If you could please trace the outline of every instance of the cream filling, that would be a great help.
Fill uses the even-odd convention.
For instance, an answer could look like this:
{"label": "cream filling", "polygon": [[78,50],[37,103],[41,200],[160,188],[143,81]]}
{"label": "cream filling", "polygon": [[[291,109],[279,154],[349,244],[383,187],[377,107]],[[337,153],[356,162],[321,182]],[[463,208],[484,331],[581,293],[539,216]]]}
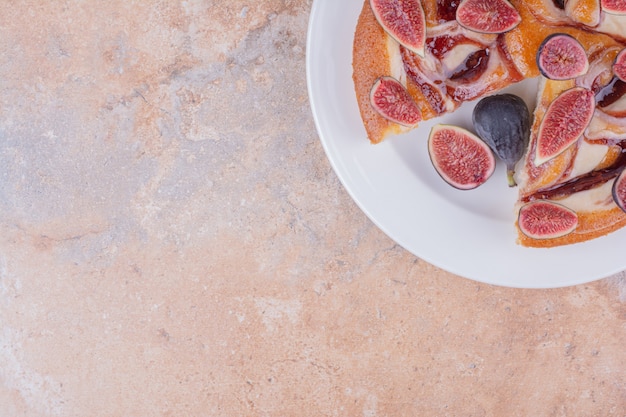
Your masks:
{"label": "cream filling", "polygon": [[581,140],[573,165],[569,178],[574,178],[580,175],[588,173],[597,167],[605,157],[609,149],[609,145],[599,144],[593,144],[583,140]]}
{"label": "cream filling", "polygon": [[595,114],[585,132],[585,136],[590,139],[615,139],[619,140],[626,139],[626,120],[623,118],[618,118],[605,113],[597,109],[596,109]]}
{"label": "cream filling", "polygon": [[601,12],[600,23],[594,29],[598,32],[604,33],[621,39],[626,39],[626,16],[622,15],[618,15]]}
{"label": "cream filling", "polygon": [[589,212],[599,210],[605,210],[610,208],[614,203],[612,196],[612,191],[613,181],[608,181],[602,185],[591,189],[575,193],[565,198],[558,200],[557,202],[577,212]]}
{"label": "cream filling", "polygon": [[390,75],[406,86],[406,71],[404,70],[404,66],[400,49],[398,42],[389,36],[387,36],[387,48],[388,54],[390,61]]}
{"label": "cream filling", "polygon": [[453,74],[457,68],[464,64],[468,57],[473,53],[480,50],[481,48],[474,44],[459,44],[451,50],[447,52],[441,61],[442,66],[445,74]]}

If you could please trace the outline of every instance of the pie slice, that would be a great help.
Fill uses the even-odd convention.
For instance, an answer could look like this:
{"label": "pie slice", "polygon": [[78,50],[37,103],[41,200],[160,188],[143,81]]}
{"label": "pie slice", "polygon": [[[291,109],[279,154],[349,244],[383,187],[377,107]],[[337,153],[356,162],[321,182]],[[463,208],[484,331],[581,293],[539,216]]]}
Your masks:
{"label": "pie slice", "polygon": [[[542,239],[532,238],[523,233],[517,223],[519,242],[522,246],[541,247],[551,247],[580,242],[599,237],[626,226],[626,214],[616,204],[612,195],[613,182],[626,165],[626,88],[626,84],[611,75],[611,63],[622,46],[614,45],[598,51],[591,59],[589,73],[574,80],[557,81],[540,78],[538,95],[529,147],[525,156],[518,164],[516,181],[519,187],[519,199],[516,207],[517,211],[529,202],[540,200],[558,203],[576,213],[578,220],[576,228],[569,234],[556,238]],[[551,103],[564,92],[575,87],[581,87],[596,92],[596,105],[592,118],[583,135],[561,153],[542,164],[535,164],[539,128]]]}

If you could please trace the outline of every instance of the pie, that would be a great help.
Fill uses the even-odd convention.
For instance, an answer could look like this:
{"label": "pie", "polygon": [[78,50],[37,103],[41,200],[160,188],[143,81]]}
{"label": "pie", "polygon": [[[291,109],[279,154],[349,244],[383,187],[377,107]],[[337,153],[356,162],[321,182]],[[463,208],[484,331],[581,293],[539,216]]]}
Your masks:
{"label": "pie", "polygon": [[[519,244],[531,247],[550,247],[581,242],[601,236],[626,226],[626,213],[616,205],[611,190],[614,180],[626,165],[626,84],[613,76],[612,65],[616,55],[623,49],[626,41],[626,16],[605,13],[599,6],[599,0],[567,0],[565,6],[557,0],[513,0],[509,2],[521,16],[521,23],[504,33],[485,34],[468,29],[457,22],[455,12],[459,2],[455,0],[422,0],[426,30],[424,57],[420,56],[401,45],[386,32],[378,22],[369,1],[365,0],[356,27],[353,48],[353,80],[360,112],[369,142],[376,143],[414,128],[392,122],[378,113],[370,104],[370,89],[380,76],[392,76],[403,85],[421,110],[423,120],[431,119],[454,111],[465,102],[477,100],[525,79],[539,77],[539,85],[530,140],[526,153],[517,165],[516,176],[519,192],[516,213],[527,203],[538,200],[554,202],[573,210],[579,219],[575,229],[563,236],[548,238],[530,237],[517,226]],[[596,102],[591,121],[579,139],[564,151],[546,162],[535,165],[538,130],[550,104],[563,92],[574,87],[581,87],[594,91]],[[539,71],[536,60],[537,52],[544,39],[554,33],[565,33],[577,39],[587,52],[590,67],[586,73],[573,79],[559,81],[546,78]]]}

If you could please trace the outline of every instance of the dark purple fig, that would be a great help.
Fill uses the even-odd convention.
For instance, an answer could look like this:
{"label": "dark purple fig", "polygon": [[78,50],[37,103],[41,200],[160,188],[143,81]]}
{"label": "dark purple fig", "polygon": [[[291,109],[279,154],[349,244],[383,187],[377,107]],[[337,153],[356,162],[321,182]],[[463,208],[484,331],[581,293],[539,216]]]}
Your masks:
{"label": "dark purple fig", "polygon": [[602,11],[610,14],[621,15],[626,15],[626,0],[601,0],[601,7]]}
{"label": "dark purple fig", "polygon": [[564,236],[574,231],[578,223],[578,216],[574,211],[560,204],[545,200],[536,200],[522,206],[519,212],[518,219],[518,226],[521,232],[527,236],[534,239],[546,239]]}
{"label": "dark purple fig", "polygon": [[489,147],[478,137],[465,129],[455,126],[438,124],[432,128],[428,139],[428,150],[430,158],[438,174],[448,183],[454,187],[463,190],[473,189],[484,183],[493,173],[495,169],[495,158]]}
{"label": "dark purple fig", "polygon": [[517,26],[521,21],[521,16],[512,4],[506,0],[461,0],[456,12],[456,20],[462,26],[470,30],[482,33],[490,33],[494,34],[503,33],[511,30]]}
{"label": "dark purple fig", "polygon": [[542,120],[537,134],[536,153],[534,163],[538,166],[558,155],[578,140],[591,121],[595,108],[595,96],[592,90],[581,87],[575,87],[561,93],[548,107]]}
{"label": "dark purple fig", "polygon": [[565,80],[574,78],[585,74],[589,68],[589,61],[585,50],[578,40],[568,34],[562,33],[556,33],[550,35],[544,39],[538,50],[536,57],[537,64],[541,74],[547,78],[555,80]]}
{"label": "dark purple fig", "polygon": [[386,76],[377,79],[374,84],[370,92],[370,101],[375,111],[385,118],[393,122],[410,127],[414,127],[422,118],[421,111],[416,103],[402,84],[394,78]]}
{"label": "dark purple fig", "polygon": [[399,43],[423,58],[425,49],[426,29],[425,14],[420,0],[370,0],[370,4],[373,12],[377,20],[386,32]]}
{"label": "dark purple fig", "polygon": [[620,51],[617,56],[613,64],[613,72],[616,77],[622,81],[626,82],[626,48]]}
{"label": "dark purple fig", "polygon": [[496,155],[506,164],[508,185],[512,187],[516,185],[514,178],[515,166],[526,151],[530,136],[531,118],[529,110],[525,102],[518,96],[511,94],[498,94],[482,98],[475,107],[472,114],[473,126],[477,133],[489,146]]}
{"label": "dark purple fig", "polygon": [[622,170],[622,171],[615,180],[613,184],[612,191],[613,198],[619,208],[626,212],[626,170]]}

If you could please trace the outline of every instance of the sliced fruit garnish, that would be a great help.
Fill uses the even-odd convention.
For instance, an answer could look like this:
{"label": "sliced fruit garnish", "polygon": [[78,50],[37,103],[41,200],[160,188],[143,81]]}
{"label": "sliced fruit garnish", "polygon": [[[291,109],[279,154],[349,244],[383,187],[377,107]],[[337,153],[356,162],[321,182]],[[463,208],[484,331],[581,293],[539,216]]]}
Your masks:
{"label": "sliced fruit garnish", "polygon": [[574,211],[560,204],[544,200],[536,200],[522,206],[519,212],[518,219],[518,225],[521,232],[527,236],[534,239],[545,239],[561,237],[566,235],[574,231],[578,223],[578,216]]}
{"label": "sliced fruit garnish", "polygon": [[549,36],[543,41],[538,50],[536,59],[538,67],[541,73],[547,78],[555,80],[565,80],[574,78],[585,74],[589,69],[589,61],[585,50],[578,40],[568,34],[562,33],[557,33]]}
{"label": "sliced fruit garnish", "polygon": [[467,29],[482,33],[503,33],[511,30],[517,26],[521,21],[521,16],[512,4],[505,0],[462,0],[457,9],[456,14],[456,19],[458,23]]}
{"label": "sliced fruit garnish", "polygon": [[592,90],[580,87],[575,87],[561,93],[549,106],[541,122],[536,143],[535,165],[538,166],[563,152],[567,148],[578,140],[592,119],[595,107],[595,96]]}
{"label": "sliced fruit garnish", "polygon": [[493,173],[495,169],[495,157],[487,144],[474,134],[460,127],[448,125],[439,124],[432,127],[428,140],[428,150],[430,158],[436,171],[446,182],[456,188],[463,190],[473,189],[484,183]]}
{"label": "sliced fruit garnish", "polygon": [[418,106],[406,89],[399,81],[392,77],[386,76],[377,79],[374,84],[370,92],[370,102],[375,111],[388,120],[409,127],[413,127],[422,120],[421,112]]}
{"label": "sliced fruit garnish", "polygon": [[389,35],[402,45],[422,57],[424,56],[426,32],[425,14],[420,0],[370,0],[370,4],[374,14],[378,22]]}

